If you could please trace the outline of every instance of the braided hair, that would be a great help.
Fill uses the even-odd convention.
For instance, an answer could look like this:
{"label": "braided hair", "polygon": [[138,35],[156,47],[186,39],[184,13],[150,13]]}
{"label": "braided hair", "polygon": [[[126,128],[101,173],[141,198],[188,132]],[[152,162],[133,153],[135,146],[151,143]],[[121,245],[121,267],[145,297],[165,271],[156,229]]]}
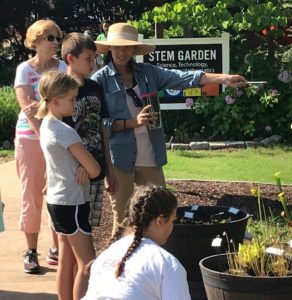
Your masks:
{"label": "braided hair", "polygon": [[134,237],[133,241],[126,252],[121,260],[116,267],[115,274],[117,278],[121,275],[124,269],[126,261],[134,252],[139,246],[143,237],[143,230],[147,228],[154,219],[161,215],[162,215],[168,220],[173,212],[173,211],[177,206],[177,199],[170,191],[165,188],[153,185],[148,185],[146,186],[140,186],[132,198],[129,210],[129,215],[117,230],[112,240],[114,239],[118,239],[121,235],[126,226],[130,226],[134,232]]}

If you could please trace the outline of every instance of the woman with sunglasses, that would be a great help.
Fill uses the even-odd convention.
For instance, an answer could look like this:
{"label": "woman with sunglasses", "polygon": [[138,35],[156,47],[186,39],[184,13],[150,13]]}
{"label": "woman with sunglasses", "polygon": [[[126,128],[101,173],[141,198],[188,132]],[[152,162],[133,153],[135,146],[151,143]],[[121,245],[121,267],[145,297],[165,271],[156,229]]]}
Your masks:
{"label": "woman with sunglasses", "polygon": [[141,102],[141,95],[154,94],[161,90],[168,89],[180,90],[209,83],[217,83],[235,87],[241,87],[248,84],[242,76],[236,75],[205,73],[201,71],[185,71],[164,69],[150,64],[142,63],[135,63],[132,58],[135,55],[146,55],[154,50],[156,46],[138,42],[138,32],[136,28],[126,23],[116,23],[109,27],[107,41],[96,41],[97,52],[107,54],[104,67],[95,73],[92,78],[102,85],[108,112],[108,117],[104,122],[108,127],[109,143],[112,161],[118,185],[116,194],[110,196],[113,211],[114,223],[113,230],[124,218],[128,200],[133,192],[134,184],[143,185],[150,183],[165,186],[165,181],[162,166],[167,163],[164,133],[163,127],[151,129],[148,123],[153,122],[152,106],[148,105],[144,106]]}
{"label": "woman with sunglasses", "polygon": [[[45,176],[45,162],[39,140],[39,135],[40,121],[34,117],[37,110],[40,98],[38,90],[38,85],[40,78],[44,72],[53,69],[59,70],[61,72],[66,72],[66,64],[55,57],[62,35],[60,28],[52,20],[38,20],[27,29],[25,42],[25,46],[35,52],[35,55],[22,63],[17,67],[14,87],[19,104],[21,109],[16,126],[15,151],[17,172],[21,181],[22,189],[22,207],[20,219],[20,230],[24,232],[25,236],[27,249],[24,258],[24,273],[33,274],[40,272],[40,267],[38,261],[37,252],[38,234],[40,229],[42,204],[43,200],[43,192],[46,183]],[[52,246],[49,251],[47,262],[50,264],[57,264],[57,237],[52,229]]]}

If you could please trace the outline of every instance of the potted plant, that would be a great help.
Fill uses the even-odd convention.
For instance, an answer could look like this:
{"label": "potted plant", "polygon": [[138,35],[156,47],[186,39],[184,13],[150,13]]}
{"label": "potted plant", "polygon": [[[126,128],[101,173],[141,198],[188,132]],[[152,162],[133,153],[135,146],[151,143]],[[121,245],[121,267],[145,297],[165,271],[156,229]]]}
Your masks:
{"label": "potted plant", "polygon": [[[218,235],[227,232],[234,242],[234,247],[237,248],[238,244],[242,242],[245,234],[249,214],[239,209],[233,207],[213,206],[202,206],[195,205],[191,206],[178,207],[177,211],[177,219],[172,233],[164,247],[168,251],[178,258],[186,270],[189,282],[202,280],[201,274],[199,266],[199,261],[203,258],[210,255],[216,254],[216,250],[211,245],[212,240]],[[227,243],[222,243],[222,249],[227,249]]]}
{"label": "potted plant", "polygon": [[258,198],[259,222],[251,222],[250,228],[254,237],[251,240],[239,245],[238,253],[234,251],[233,242],[225,233],[225,238],[229,243],[229,249],[227,253],[212,256],[205,258],[200,261],[200,267],[208,300],[234,299],[243,300],[248,299],[275,300],[273,299],[282,300],[291,299],[292,291],[292,240],[291,213],[287,205],[281,185],[279,173],[275,174],[280,193],[279,198],[283,207],[282,220],[277,217],[271,216],[267,218],[261,199],[259,190],[251,190]]}

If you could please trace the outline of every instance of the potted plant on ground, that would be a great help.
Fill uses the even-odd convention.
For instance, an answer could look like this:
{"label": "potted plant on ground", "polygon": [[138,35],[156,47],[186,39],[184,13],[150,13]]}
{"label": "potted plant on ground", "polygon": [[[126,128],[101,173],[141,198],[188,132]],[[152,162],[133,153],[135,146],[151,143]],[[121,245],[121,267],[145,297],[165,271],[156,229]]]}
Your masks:
{"label": "potted plant on ground", "polygon": [[281,184],[279,173],[275,173],[280,193],[279,198],[283,207],[282,220],[273,216],[267,218],[261,199],[259,190],[252,190],[258,198],[259,222],[252,222],[251,230],[253,235],[252,239],[239,246],[239,251],[235,253],[231,241],[225,233],[225,238],[229,243],[230,247],[228,253],[216,255],[205,258],[200,261],[200,267],[208,300],[228,300],[226,299],[249,300],[257,299],[266,300],[287,300],[292,298],[292,240],[291,213],[287,206]]}
{"label": "potted plant on ground", "polygon": [[[193,281],[202,280],[201,273],[199,267],[199,261],[205,257],[216,253],[216,251],[211,245],[212,240],[218,235],[227,232],[234,242],[234,246],[237,247],[239,243],[243,241],[249,215],[245,212],[239,209],[231,207],[215,206],[202,206],[194,205],[192,206],[179,207],[177,210],[177,219],[172,233],[164,247],[168,251],[178,258],[187,271],[188,280]],[[223,243],[222,248],[227,249],[227,243]]]}

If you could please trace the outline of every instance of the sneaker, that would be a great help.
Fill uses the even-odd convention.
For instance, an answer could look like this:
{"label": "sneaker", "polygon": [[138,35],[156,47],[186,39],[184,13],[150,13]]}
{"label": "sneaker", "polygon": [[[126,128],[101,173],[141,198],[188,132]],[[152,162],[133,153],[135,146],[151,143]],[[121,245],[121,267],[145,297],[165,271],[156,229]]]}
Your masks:
{"label": "sneaker", "polygon": [[24,272],[30,274],[36,274],[40,272],[40,266],[38,260],[38,254],[29,250],[25,253],[24,258]]}
{"label": "sneaker", "polygon": [[58,265],[58,251],[59,250],[55,249],[50,248],[46,260],[49,265]]}

